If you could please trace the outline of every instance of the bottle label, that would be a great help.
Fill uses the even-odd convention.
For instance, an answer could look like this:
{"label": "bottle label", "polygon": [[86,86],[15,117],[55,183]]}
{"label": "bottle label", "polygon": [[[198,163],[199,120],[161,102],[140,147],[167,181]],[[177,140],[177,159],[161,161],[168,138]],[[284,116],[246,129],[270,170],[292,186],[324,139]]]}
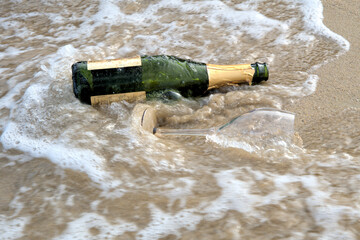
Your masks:
{"label": "bottle label", "polygon": [[132,102],[146,99],[146,92],[144,91],[140,91],[138,92],[134,92],[115,94],[103,95],[91,96],[91,105],[93,106],[103,104],[110,104],[113,102],[118,102],[124,100],[129,101],[127,102]]}
{"label": "bottle label", "polygon": [[216,88],[227,85],[236,85],[242,83],[248,83],[250,86],[252,83],[252,81],[255,71],[250,64],[228,65],[221,65],[207,64],[207,69],[209,81],[209,85],[208,89]]}
{"label": "bottle label", "polygon": [[139,56],[135,56],[137,57],[130,58],[114,59],[110,60],[92,61],[88,61],[87,64],[87,69],[90,70],[110,69],[114,68],[133,67],[137,66],[141,66],[141,57]]}

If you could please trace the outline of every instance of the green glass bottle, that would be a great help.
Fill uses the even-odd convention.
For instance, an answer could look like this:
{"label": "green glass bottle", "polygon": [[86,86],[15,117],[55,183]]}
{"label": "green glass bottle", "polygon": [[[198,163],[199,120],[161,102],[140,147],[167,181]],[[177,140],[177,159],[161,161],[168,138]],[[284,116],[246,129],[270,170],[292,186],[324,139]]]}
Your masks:
{"label": "green glass bottle", "polygon": [[98,96],[128,93],[132,96],[137,92],[146,93],[150,93],[162,90],[175,90],[180,92],[184,97],[198,96],[204,94],[207,90],[223,86],[243,83],[254,84],[268,79],[268,69],[266,63],[243,64],[237,65],[217,65],[201,63],[172,56],[161,55],[159,56],[140,56],[132,58],[98,61],[84,61],[78,62],[72,65],[72,70],[73,88],[75,96],[85,103],[92,103],[93,97]]}

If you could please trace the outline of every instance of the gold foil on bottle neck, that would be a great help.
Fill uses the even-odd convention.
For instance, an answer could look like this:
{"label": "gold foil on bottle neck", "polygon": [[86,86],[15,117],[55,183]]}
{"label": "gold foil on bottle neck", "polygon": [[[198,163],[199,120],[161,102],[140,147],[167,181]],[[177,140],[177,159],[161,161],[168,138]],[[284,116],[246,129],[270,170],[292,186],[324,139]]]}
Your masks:
{"label": "gold foil on bottle neck", "polygon": [[88,61],[87,64],[87,69],[89,70],[93,70],[108,69],[115,68],[130,67],[141,66],[141,57],[139,56],[135,56],[137,57],[130,58],[114,59],[110,60],[92,61]]}
{"label": "gold foil on bottle neck", "polygon": [[255,73],[255,69],[251,68],[251,64],[228,65],[223,65],[207,64],[207,70],[209,81],[209,85],[208,90],[210,89],[217,88],[228,85],[237,85],[241,83],[247,83],[250,85],[252,84],[252,80]]}

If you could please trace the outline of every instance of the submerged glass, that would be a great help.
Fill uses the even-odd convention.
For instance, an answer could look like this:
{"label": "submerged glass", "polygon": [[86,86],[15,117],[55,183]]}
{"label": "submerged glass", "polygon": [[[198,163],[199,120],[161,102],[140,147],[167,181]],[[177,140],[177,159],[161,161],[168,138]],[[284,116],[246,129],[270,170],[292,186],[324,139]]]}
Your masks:
{"label": "submerged glass", "polygon": [[215,135],[225,137],[230,140],[239,140],[244,141],[244,138],[248,139],[252,141],[256,140],[263,141],[279,138],[284,139],[291,140],[294,134],[294,124],[295,114],[290,112],[285,111],[272,108],[259,108],[236,117],[227,123],[219,127],[214,127],[206,129],[176,129],[154,128],[153,133],[157,135],[183,135],[204,136]]}

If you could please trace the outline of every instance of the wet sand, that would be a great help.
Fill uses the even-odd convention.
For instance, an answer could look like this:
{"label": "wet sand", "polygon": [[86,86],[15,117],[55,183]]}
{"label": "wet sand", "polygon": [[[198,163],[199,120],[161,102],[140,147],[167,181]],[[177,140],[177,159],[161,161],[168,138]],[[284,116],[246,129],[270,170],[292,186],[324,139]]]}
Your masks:
{"label": "wet sand", "polygon": [[[360,1],[356,0],[343,1],[341,0],[322,0],[324,8],[324,24],[334,32],[342,36],[350,42],[350,50],[344,54],[316,70],[315,74],[319,75],[319,79],[316,92],[313,94],[284,107],[288,110],[296,113],[296,128],[299,132],[304,142],[304,146],[310,148],[326,147],[331,148],[333,142],[344,136],[350,136],[353,131],[360,125],[360,116],[356,116],[360,108],[360,30]],[[348,113],[351,111],[356,113]]]}

